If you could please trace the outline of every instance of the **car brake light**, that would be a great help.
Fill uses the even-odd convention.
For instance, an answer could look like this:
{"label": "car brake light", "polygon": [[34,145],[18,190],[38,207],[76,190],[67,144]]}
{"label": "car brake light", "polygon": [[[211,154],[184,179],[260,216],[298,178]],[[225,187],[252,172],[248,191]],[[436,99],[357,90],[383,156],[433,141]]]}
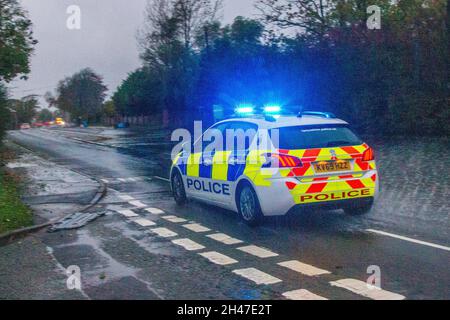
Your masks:
{"label": "car brake light", "polygon": [[369,147],[369,148],[364,151],[362,156],[362,160],[364,161],[368,161],[375,160],[374,152],[372,148]]}
{"label": "car brake light", "polygon": [[302,167],[303,165],[301,160],[297,157],[285,154],[268,153],[263,156],[266,158],[266,162],[262,166],[263,168],[272,167],[284,168],[285,167]]}

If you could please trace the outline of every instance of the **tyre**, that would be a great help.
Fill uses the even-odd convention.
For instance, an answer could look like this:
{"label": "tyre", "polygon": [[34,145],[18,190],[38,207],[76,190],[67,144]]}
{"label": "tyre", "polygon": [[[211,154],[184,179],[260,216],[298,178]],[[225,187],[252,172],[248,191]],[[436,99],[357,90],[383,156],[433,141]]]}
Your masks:
{"label": "tyre", "polygon": [[345,207],[344,206],[344,211],[346,214],[353,215],[362,215],[368,213],[371,209],[373,205],[373,198],[372,200],[361,203],[358,203],[353,205],[349,205]]}
{"label": "tyre", "polygon": [[251,226],[255,226],[261,223],[263,217],[258,198],[255,191],[250,184],[246,183],[239,190],[237,196],[237,202],[238,212],[242,220],[247,224]]}
{"label": "tyre", "polygon": [[175,201],[177,205],[181,206],[186,204],[187,200],[186,194],[182,177],[179,171],[176,170],[172,175],[171,180],[172,193]]}

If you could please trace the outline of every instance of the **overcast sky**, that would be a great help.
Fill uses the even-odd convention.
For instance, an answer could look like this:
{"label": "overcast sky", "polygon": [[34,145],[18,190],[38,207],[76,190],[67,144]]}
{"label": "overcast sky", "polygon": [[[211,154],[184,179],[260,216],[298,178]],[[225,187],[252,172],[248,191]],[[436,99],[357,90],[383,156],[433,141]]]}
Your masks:
{"label": "overcast sky", "polygon": [[[31,72],[27,81],[15,80],[10,85],[12,95],[17,98],[31,94],[38,94],[42,95],[47,91],[54,91],[58,81],[86,67],[90,67],[102,75],[111,93],[121,82],[127,74],[140,66],[136,38],[136,30],[142,25],[146,0],[20,0],[34,24],[33,29],[35,38],[39,41],[31,61]],[[223,21],[228,24],[238,15],[250,17],[254,14],[253,0],[224,0]],[[81,30],[70,30],[65,26],[69,15],[65,12],[70,5],[78,5],[81,10]]]}

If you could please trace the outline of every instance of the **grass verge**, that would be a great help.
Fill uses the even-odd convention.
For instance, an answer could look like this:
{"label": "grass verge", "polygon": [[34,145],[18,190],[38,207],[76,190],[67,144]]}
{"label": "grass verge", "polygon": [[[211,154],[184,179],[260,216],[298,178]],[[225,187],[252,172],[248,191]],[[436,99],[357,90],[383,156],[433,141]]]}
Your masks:
{"label": "grass verge", "polygon": [[[29,226],[33,223],[31,210],[20,200],[20,181],[18,177],[9,173],[0,166],[0,234],[20,228]],[[0,162],[3,162],[5,159],[2,155],[6,154],[4,148],[0,152]]]}

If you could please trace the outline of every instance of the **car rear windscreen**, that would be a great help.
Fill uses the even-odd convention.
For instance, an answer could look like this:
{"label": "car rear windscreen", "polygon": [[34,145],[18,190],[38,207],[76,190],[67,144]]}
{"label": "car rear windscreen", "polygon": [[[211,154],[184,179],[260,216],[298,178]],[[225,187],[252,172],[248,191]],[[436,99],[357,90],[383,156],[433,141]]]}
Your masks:
{"label": "car rear windscreen", "polygon": [[[345,146],[357,145],[362,144],[362,141],[352,132],[348,126],[342,125],[321,125],[319,126],[297,126],[272,129],[271,135],[275,146],[280,149],[300,149],[319,148]],[[279,146],[276,145],[276,134],[274,134],[273,130],[278,130],[279,142]]]}

